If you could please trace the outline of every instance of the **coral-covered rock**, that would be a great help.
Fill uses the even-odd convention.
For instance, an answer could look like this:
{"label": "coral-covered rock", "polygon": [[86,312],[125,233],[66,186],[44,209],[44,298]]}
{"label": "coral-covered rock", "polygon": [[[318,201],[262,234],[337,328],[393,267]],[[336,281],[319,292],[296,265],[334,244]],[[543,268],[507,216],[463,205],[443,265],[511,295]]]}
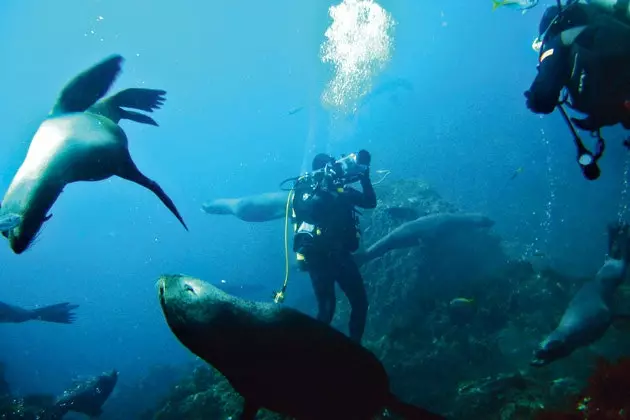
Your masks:
{"label": "coral-covered rock", "polygon": [[[364,265],[362,269],[370,303],[369,315],[364,344],[382,360],[390,376],[393,392],[404,400],[447,415],[455,419],[533,419],[541,410],[552,407],[563,408],[592,371],[596,357],[591,349],[578,350],[569,358],[539,369],[529,367],[533,349],[556,326],[570,299],[585,279],[566,277],[552,270],[536,271],[529,262],[509,257],[496,233],[480,230],[465,232],[415,247],[393,251]],[[411,180],[389,181],[377,186],[378,207],[363,213],[361,224],[365,246],[370,245],[403,223],[420,216],[441,212],[476,211],[477,209],[458,209],[443,200],[438,193],[421,181]],[[225,419],[240,413],[241,399],[231,390],[226,380],[215,372],[208,380],[195,382],[194,375],[184,381],[154,417],[159,420],[209,418]],[[617,401],[602,398],[630,398],[608,389],[600,378],[586,393],[591,399],[608,407],[619,407]],[[346,333],[350,308],[341,293],[333,326]],[[618,331],[602,340],[618,347],[598,343],[598,350],[613,348],[630,348],[630,344]],[[616,384],[630,390],[630,382],[613,375]],[[266,412],[262,419],[280,418]],[[625,378],[630,378],[630,369],[626,369]],[[606,390],[602,396],[595,390]]]}

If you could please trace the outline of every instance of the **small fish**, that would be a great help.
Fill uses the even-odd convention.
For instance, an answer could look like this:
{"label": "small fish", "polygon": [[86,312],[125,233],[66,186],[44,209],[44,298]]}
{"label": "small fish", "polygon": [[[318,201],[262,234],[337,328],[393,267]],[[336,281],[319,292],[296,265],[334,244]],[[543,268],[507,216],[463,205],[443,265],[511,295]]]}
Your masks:
{"label": "small fish", "polygon": [[295,108],[289,111],[288,114],[288,115],[292,115],[296,114],[304,109],[304,106],[300,106],[300,107]]}
{"label": "small fish", "polygon": [[540,0],[493,0],[493,5],[492,9],[493,11],[502,6],[513,8],[523,11],[533,8],[537,6]]}
{"label": "small fish", "polygon": [[16,227],[20,224],[22,220],[22,216],[15,213],[8,213],[0,216],[0,232],[5,232],[10,230]]}
{"label": "small fish", "polygon": [[521,167],[519,167],[519,168],[515,170],[513,174],[511,176],[509,180],[512,180],[516,178],[519,174],[523,172],[523,168]]}
{"label": "small fish", "polygon": [[449,305],[452,307],[461,307],[470,305],[474,303],[474,299],[459,297],[460,298],[455,298],[450,301]]}

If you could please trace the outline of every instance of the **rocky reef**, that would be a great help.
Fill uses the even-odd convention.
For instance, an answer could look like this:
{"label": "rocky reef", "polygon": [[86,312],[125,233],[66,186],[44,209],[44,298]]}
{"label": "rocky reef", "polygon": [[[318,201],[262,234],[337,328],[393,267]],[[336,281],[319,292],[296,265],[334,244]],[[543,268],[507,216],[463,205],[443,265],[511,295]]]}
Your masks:
{"label": "rocky reef", "polygon": [[[597,345],[577,351],[570,357],[542,368],[529,367],[529,362],[535,345],[555,328],[569,300],[586,278],[571,278],[554,271],[535,269],[530,262],[508,253],[498,235],[485,229],[435,240],[417,247],[393,251],[362,266],[370,303],[369,319],[363,344],[382,360],[390,376],[393,391],[404,400],[426,407],[454,419],[534,419],[587,418],[629,418],[625,417],[598,417],[605,405],[609,416],[615,406],[617,415],[622,415],[630,383],[630,361],[621,361],[619,365],[601,362],[600,356],[615,358],[630,350],[630,340],[617,324]],[[144,415],[142,420],[226,419],[239,413],[243,403],[223,377],[201,362],[191,374],[184,378],[158,406],[155,411]],[[363,242],[369,245],[403,223],[420,216],[442,212],[473,211],[477,209],[458,209],[443,200],[438,193],[420,180],[388,181],[377,187],[378,207],[362,216]],[[340,294],[334,326],[345,332],[350,311],[345,298]],[[610,392],[610,378],[627,393]],[[628,301],[628,289],[619,292],[621,302]],[[260,419],[276,419],[281,417],[265,412]],[[618,399],[612,402],[604,398],[611,393]]]}

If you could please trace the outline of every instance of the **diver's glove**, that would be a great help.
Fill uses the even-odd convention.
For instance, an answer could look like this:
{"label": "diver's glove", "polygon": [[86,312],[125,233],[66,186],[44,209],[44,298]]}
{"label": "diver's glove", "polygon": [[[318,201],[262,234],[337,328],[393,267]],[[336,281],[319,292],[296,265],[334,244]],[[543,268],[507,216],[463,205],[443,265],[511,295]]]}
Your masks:
{"label": "diver's glove", "polygon": [[361,173],[361,178],[365,179],[369,179],[369,174],[371,159],[371,155],[367,150],[363,149],[357,152],[357,163],[363,166],[364,166],[365,170]]}
{"label": "diver's glove", "polygon": [[526,105],[529,110],[535,113],[540,114],[549,114],[554,111],[556,106],[557,102],[556,100],[550,101],[546,101],[545,98],[541,98],[540,95],[536,95],[530,90],[523,92],[526,99]]}

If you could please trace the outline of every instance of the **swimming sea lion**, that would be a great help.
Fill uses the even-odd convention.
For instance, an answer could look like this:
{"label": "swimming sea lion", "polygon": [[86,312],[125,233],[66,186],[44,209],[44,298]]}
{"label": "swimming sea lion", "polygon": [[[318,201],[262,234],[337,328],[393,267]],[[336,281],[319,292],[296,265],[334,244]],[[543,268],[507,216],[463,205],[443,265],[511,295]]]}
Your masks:
{"label": "swimming sea lion", "polygon": [[234,388],[246,400],[241,420],[253,420],[261,407],[300,420],[342,419],[365,420],[371,419],[385,407],[407,419],[439,419],[444,418],[400,401],[391,393],[387,374],[381,363],[372,353],[333,328],[293,309],[270,303],[257,303],[236,298],[201,280],[181,275],[162,275],[158,282],[159,298],[165,318],[171,330],[184,346],[213,366],[225,376]]}
{"label": "swimming sea lion", "polygon": [[[4,395],[5,403],[0,399],[0,419],[26,419],[61,420],[71,411],[84,414],[91,418],[99,417],[102,412],[102,407],[111,394],[117,382],[118,374],[115,370],[76,384],[71,388],[67,390],[58,398],[48,394],[32,394],[21,397],[9,395]],[[6,391],[10,392],[7,386]]]}
{"label": "swimming sea lion", "polygon": [[286,214],[286,209],[288,192],[275,192],[230,199],[217,199],[203,204],[202,208],[206,213],[220,215],[233,215],[241,220],[248,222],[264,222],[284,218]]}
{"label": "swimming sea lion", "polygon": [[30,310],[19,307],[2,302],[0,302],[0,323],[20,323],[33,320],[48,322],[69,324],[75,321],[75,315],[72,311],[78,307],[78,305],[67,303],[61,303],[47,306]]}
{"label": "swimming sea lion", "polygon": [[433,239],[437,239],[453,231],[457,231],[467,228],[490,227],[494,225],[494,221],[484,215],[476,213],[442,213],[438,214],[433,214],[421,217],[401,225],[369,247],[365,252],[356,254],[355,259],[359,265],[380,257],[391,250],[417,246],[423,241]]}
{"label": "swimming sea lion", "polygon": [[165,91],[146,89],[128,89],[100,101],[113,83],[121,70],[122,56],[114,55],[78,75],[65,86],[48,117],[41,125],[31,141],[26,157],[13,179],[3,199],[0,214],[13,213],[23,217],[18,226],[3,234],[8,237],[12,251],[19,254],[28,248],[48,217],[47,213],[67,184],[79,181],[100,181],[115,175],[136,183],[152,191],[179,220],[186,229],[186,225],[172,201],[157,183],[141,173],[129,154],[127,137],[118,123],[123,118],[146,124],[157,125],[149,116],[120,108],[125,107],[151,112],[163,105]]}
{"label": "swimming sea lion", "polygon": [[102,413],[102,407],[113,391],[117,383],[118,373],[115,369],[110,372],[104,373],[77,384],[72,388],[65,391],[61,397],[56,400],[55,407],[57,413],[65,413],[72,411],[84,414],[92,418],[99,417]]}
{"label": "swimming sea lion", "polygon": [[0,232],[6,232],[14,228],[20,224],[22,220],[22,216],[12,213],[6,213],[0,216]]}
{"label": "swimming sea lion", "polygon": [[628,263],[630,259],[630,230],[628,225],[611,225],[608,230],[609,240],[608,258],[598,272],[593,280],[586,282],[576,293],[564,313],[557,328],[546,338],[541,342],[530,363],[533,366],[544,366],[554,361],[568,356],[578,348],[590,345],[601,338],[616,318],[628,318],[627,315],[616,314],[610,309],[613,296],[618,287],[628,275]]}

